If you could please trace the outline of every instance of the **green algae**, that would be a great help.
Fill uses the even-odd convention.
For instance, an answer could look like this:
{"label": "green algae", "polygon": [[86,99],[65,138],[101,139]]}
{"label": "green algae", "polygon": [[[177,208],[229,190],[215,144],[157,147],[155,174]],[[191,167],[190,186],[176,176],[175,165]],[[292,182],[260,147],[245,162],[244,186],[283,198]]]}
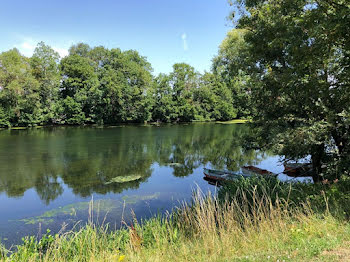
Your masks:
{"label": "green algae", "polygon": [[18,220],[17,221],[23,222],[26,224],[31,225],[40,223],[47,225],[55,222],[58,217],[70,220],[77,218],[77,213],[81,214],[85,212],[87,216],[90,213],[89,210],[97,214],[102,213],[106,214],[106,213],[119,210],[122,210],[125,204],[134,205],[139,203],[142,201],[153,200],[158,198],[161,193],[157,192],[150,195],[127,195],[123,197],[121,201],[112,199],[103,199],[80,202],[75,203],[71,204],[61,207],[55,209],[49,210],[38,216],[31,217]]}
{"label": "green algae", "polygon": [[144,201],[158,199],[161,193],[157,192],[151,195],[141,195],[125,196],[121,199],[127,204],[135,204],[140,201]]}
{"label": "green algae", "polygon": [[106,185],[114,183],[124,183],[134,181],[140,179],[142,176],[138,174],[131,174],[133,175],[123,176],[118,176],[113,178],[109,181],[104,184]]}

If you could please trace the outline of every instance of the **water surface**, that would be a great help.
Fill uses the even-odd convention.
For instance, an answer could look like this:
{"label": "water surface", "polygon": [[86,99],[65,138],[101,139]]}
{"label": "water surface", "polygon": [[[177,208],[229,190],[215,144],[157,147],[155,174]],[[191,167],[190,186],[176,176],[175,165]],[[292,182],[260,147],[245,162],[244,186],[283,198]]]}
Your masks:
{"label": "water surface", "polygon": [[21,130],[5,130],[0,132],[0,240],[7,245],[17,243],[25,235],[32,234],[40,236],[49,227],[54,233],[64,228],[69,229],[79,221],[86,222],[90,214],[90,218],[99,223],[109,223],[116,228],[120,226],[121,220],[130,220],[132,209],[138,218],[150,216],[170,209],[181,201],[190,199],[193,190],[198,186],[205,192],[216,189],[203,180],[203,166],[221,169],[239,170],[240,166],[248,164],[262,166],[278,173],[281,168],[277,165],[278,157],[270,156],[265,152],[249,150],[245,151],[242,147],[244,133],[249,131],[248,126],[241,124],[225,124],[199,123],[197,124],[153,126],[123,126],[103,128],[81,127],[61,127]]}

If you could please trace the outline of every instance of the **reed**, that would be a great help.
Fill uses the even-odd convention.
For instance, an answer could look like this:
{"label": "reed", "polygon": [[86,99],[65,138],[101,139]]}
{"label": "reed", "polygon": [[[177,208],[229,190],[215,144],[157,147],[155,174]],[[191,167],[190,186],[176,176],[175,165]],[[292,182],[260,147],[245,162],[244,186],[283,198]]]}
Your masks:
{"label": "reed", "polygon": [[28,237],[13,253],[2,251],[2,260],[15,261],[278,261],[328,261],[340,259],[336,252],[331,252],[350,240],[350,226],[346,221],[334,218],[329,212],[315,213],[307,201],[299,205],[291,207],[290,201],[276,197],[272,198],[268,190],[259,190],[254,187],[235,191],[235,197],[219,198],[215,196],[198,191],[194,194],[192,203],[182,203],[173,211],[164,215],[158,215],[151,219],[134,223],[116,231],[110,231],[107,225],[97,225],[92,222],[80,229],[53,236],[47,233],[40,241]]}

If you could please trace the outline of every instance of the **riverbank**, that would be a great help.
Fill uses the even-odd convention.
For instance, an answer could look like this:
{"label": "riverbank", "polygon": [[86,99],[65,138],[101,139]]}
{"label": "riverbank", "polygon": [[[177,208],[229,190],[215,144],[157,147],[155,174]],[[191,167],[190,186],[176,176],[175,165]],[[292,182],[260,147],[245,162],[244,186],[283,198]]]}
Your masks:
{"label": "riverbank", "polygon": [[0,131],[3,130],[17,130],[36,129],[48,127],[99,127],[97,128],[106,127],[115,127],[129,125],[138,125],[143,126],[148,125],[152,126],[157,125],[178,124],[200,123],[209,123],[230,124],[242,124],[250,122],[250,120],[244,119],[233,119],[235,120],[223,121],[203,121],[181,122],[174,122],[168,123],[162,122],[158,122],[136,123],[119,123],[111,125],[98,125],[94,124],[88,125],[89,124],[77,125],[59,125],[61,124],[53,125],[40,125],[36,126],[16,127],[7,127],[9,128],[0,127]]}
{"label": "riverbank", "polygon": [[[36,241],[35,237],[27,238],[21,246],[14,253],[2,251],[3,260],[14,261],[279,261],[343,261],[350,258],[350,250],[348,244],[350,240],[350,225],[347,218],[349,214],[343,201],[349,201],[348,193],[341,194],[339,190],[349,186],[349,182],[316,186],[308,185],[309,195],[304,198],[303,193],[299,199],[293,194],[303,187],[308,190],[304,184],[289,185],[292,198],[279,198],[278,194],[287,189],[288,185],[276,181],[257,184],[256,180],[242,180],[224,189],[236,188],[236,192],[229,191],[233,194],[226,194],[226,201],[219,193],[219,198],[211,197],[203,197],[199,193],[195,195],[191,206],[184,204],[180,208],[164,217],[158,217],[138,223],[120,230],[110,232],[107,226],[97,226],[90,224],[78,231],[54,236],[47,234],[40,241]],[[262,190],[266,183],[274,183],[276,190]],[[319,206],[315,205],[311,201],[319,201]],[[332,200],[339,200],[335,204]],[[338,216],[341,212],[345,216]]]}

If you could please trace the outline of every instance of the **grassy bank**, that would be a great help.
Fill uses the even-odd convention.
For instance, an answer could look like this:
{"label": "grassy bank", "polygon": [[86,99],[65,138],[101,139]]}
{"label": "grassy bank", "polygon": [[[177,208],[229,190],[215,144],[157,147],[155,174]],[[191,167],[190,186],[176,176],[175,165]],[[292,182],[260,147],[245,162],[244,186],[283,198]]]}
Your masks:
{"label": "grassy bank", "polygon": [[[34,237],[26,239],[23,245],[17,247],[17,251],[12,252],[2,250],[3,260],[14,261],[278,261],[343,261],[350,258],[350,228],[345,215],[340,217],[336,214],[347,213],[341,204],[337,207],[333,202],[329,206],[330,195],[346,186],[347,182],[334,184],[312,189],[310,184],[308,197],[295,198],[294,193],[306,186],[298,184],[291,186],[275,181],[259,182],[255,179],[238,181],[220,190],[219,198],[211,197],[202,197],[200,193],[195,194],[192,205],[184,205],[166,216],[154,218],[121,230],[109,232],[107,226],[99,226],[89,225],[79,231],[66,233],[54,236],[47,234],[40,241],[36,241]],[[338,196],[340,201],[345,201],[349,199],[346,193]],[[309,201],[316,201],[320,203],[317,207]],[[287,196],[278,197],[284,190]]]}

